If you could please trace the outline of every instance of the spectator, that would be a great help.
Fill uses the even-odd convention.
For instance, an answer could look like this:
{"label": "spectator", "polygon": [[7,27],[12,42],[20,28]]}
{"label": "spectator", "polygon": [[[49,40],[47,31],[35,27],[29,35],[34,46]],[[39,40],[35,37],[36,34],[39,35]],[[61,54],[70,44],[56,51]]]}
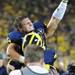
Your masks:
{"label": "spectator", "polygon": [[34,45],[27,45],[24,52],[25,53],[25,57],[26,63],[27,63],[25,68],[23,68],[20,70],[16,70],[12,71],[9,75],[49,75],[49,71],[44,67],[43,55],[44,55],[43,49],[41,47]]}

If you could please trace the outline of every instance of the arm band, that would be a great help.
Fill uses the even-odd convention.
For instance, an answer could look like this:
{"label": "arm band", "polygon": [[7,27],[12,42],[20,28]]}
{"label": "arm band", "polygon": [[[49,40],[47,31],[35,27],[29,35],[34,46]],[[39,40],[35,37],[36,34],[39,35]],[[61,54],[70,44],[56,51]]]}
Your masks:
{"label": "arm band", "polygon": [[19,62],[24,63],[25,61],[25,57],[20,55],[19,60]]}

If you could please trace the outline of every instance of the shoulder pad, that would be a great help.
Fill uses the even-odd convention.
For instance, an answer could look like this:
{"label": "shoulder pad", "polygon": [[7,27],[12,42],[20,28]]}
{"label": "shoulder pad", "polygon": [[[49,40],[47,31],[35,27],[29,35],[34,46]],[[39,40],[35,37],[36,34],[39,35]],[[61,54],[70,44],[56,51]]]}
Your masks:
{"label": "shoulder pad", "polygon": [[47,29],[44,23],[39,21],[33,23],[36,33],[37,32],[46,33],[46,29]]}
{"label": "shoulder pad", "polygon": [[10,32],[8,35],[8,38],[13,41],[20,40],[22,39],[22,33],[18,31],[12,31],[14,32]]}

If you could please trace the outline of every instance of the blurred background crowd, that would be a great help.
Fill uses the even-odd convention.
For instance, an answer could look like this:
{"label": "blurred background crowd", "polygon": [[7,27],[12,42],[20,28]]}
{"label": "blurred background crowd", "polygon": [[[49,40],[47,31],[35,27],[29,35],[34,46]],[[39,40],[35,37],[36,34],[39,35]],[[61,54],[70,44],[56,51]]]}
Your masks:
{"label": "blurred background crowd", "polygon": [[[3,58],[6,58],[6,55],[3,53],[5,53],[7,45],[7,41],[6,39],[9,32],[13,30],[15,18],[18,16],[23,15],[30,17],[33,22],[38,21],[36,20],[40,20],[44,21],[45,24],[47,24],[55,8],[57,7],[61,0],[0,0],[0,53],[2,53],[3,54]],[[55,33],[51,38],[47,39],[47,43],[49,48],[55,48],[57,52],[59,57],[58,58],[56,62],[55,61],[55,66],[58,67],[62,68],[60,69],[64,69],[66,70],[68,64],[72,62],[74,62],[75,64],[75,3],[74,5],[75,1],[75,0],[70,0],[68,5],[66,13],[63,19],[59,25]]]}

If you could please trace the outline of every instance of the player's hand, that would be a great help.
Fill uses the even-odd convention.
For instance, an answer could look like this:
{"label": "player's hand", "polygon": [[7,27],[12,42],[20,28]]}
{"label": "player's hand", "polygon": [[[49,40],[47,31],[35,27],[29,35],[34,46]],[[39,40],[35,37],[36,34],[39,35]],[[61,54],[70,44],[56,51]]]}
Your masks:
{"label": "player's hand", "polygon": [[7,68],[8,72],[15,70],[15,67],[9,64],[7,64]]}

